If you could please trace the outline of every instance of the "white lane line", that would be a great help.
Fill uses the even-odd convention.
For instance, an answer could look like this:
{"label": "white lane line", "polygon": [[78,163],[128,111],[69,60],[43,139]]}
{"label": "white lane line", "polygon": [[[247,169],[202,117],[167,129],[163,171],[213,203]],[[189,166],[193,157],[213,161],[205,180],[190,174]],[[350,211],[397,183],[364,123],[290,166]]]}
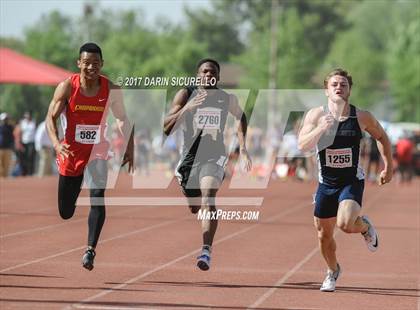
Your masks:
{"label": "white lane line", "polygon": [[[183,197],[106,197],[105,206],[119,206],[123,207],[132,206],[150,207],[163,206],[184,206],[188,205],[187,199]],[[264,198],[260,197],[222,197],[217,199],[217,206],[261,206],[263,202]],[[23,234],[35,232],[70,224],[80,222],[85,220],[85,218],[74,220],[70,222],[67,221],[63,223],[53,224],[36,228],[24,230],[2,235],[0,235],[0,239],[18,236]],[[77,206],[91,206],[91,197],[79,197],[77,201]],[[103,204],[102,198],[99,198],[98,203]],[[124,211],[122,214],[126,212],[132,212],[130,211]],[[44,210],[51,210],[49,208]],[[26,214],[22,213],[21,216]]]}
{"label": "white lane line", "polygon": [[[273,285],[273,287],[267,291],[250,306],[246,309],[254,309],[261,305],[267,299],[282,285],[307,262],[316,254],[319,250],[318,246],[313,249],[300,261],[289,271]],[[366,209],[379,199],[382,195],[381,191],[378,191],[365,207]],[[335,237],[339,230],[335,230],[334,237]]]}
{"label": "white lane line", "polygon": [[[180,261],[197,253],[202,248],[197,248],[190,252],[176,258],[153,269],[132,278],[126,281],[111,288],[102,291],[75,304],[70,305],[64,308],[66,310],[74,308],[80,309],[80,307],[87,303],[91,302],[96,299],[103,297],[113,292],[121,289],[130,284],[140,280],[154,273],[172,265]],[[240,230],[234,233],[228,235],[214,242],[214,245],[219,244],[251,230],[257,227],[263,223],[263,222],[257,223]],[[277,219],[298,211],[308,206],[307,201],[293,208],[287,210],[278,214],[270,219],[264,222],[272,222]]]}
{"label": "white lane line", "polygon": [[49,208],[40,209],[36,209],[36,212],[30,212],[32,211],[26,212],[28,211],[20,212],[15,212],[9,213],[9,211],[5,210],[0,210],[0,217],[5,218],[3,217],[18,216],[27,215],[31,214],[42,215],[50,215],[48,214],[41,213],[39,212],[50,211],[52,210],[50,206]]}
{"label": "white lane line", "polygon": [[[107,197],[105,204],[107,206],[143,206],[152,207],[161,206],[185,206],[189,203],[185,198],[175,197]],[[222,197],[220,198],[216,198],[216,205],[219,206],[261,206],[263,202],[263,197]],[[25,230],[3,235],[0,235],[0,239],[21,235],[22,234],[45,230],[51,228],[59,227],[67,224],[70,222],[66,222]],[[82,197],[78,199],[78,205],[83,206],[90,206],[90,198],[86,197]],[[70,223],[74,223],[84,221],[85,218],[71,221]]]}
{"label": "white lane line", "polygon": [[[87,221],[87,217],[82,217],[84,218],[76,219],[72,220],[72,219],[66,221],[62,223],[54,224],[49,225],[35,228],[16,232],[3,235],[0,235],[0,239],[16,236],[27,233],[30,233],[38,231],[46,230],[52,228],[58,227],[75,223],[83,221]],[[115,215],[119,215],[131,212],[133,212],[132,208],[129,210],[124,210],[111,215],[108,215],[108,217],[111,217]]]}
{"label": "white lane line", "polygon": [[[181,200],[175,197],[172,199],[175,199],[172,204],[170,199],[168,200],[161,198],[161,203],[154,197],[149,198],[145,197],[142,201],[136,204],[129,204],[130,197],[126,197],[126,199],[122,197],[124,199],[119,201],[119,198],[114,201],[110,205],[116,206],[116,205],[124,207],[131,206],[141,206],[142,208],[146,207],[171,206],[184,206],[188,205],[187,200]],[[79,222],[87,220],[85,217],[80,219],[67,221],[63,223],[59,223],[16,232],[2,235],[0,235],[0,239],[18,236],[23,234],[36,232]],[[263,198],[255,197],[248,197],[247,205],[242,206],[259,206],[263,203]],[[226,199],[222,200],[220,205],[229,206],[236,206],[237,201],[235,197],[225,197]],[[118,215],[134,211],[131,209],[116,213]],[[79,206],[85,206],[84,204]]]}
{"label": "white lane line", "polygon": [[45,230],[52,228],[59,227],[65,225],[76,223],[81,221],[85,221],[88,219],[84,218],[82,218],[80,219],[67,221],[63,223],[53,224],[45,226],[35,228],[16,232],[2,235],[0,235],[0,239],[2,239],[16,236],[28,233],[30,233]]}
{"label": "white lane line", "polygon": [[[28,262],[16,265],[0,270],[0,273],[16,269],[22,267],[41,262],[46,260],[64,255],[86,248],[86,244],[82,246],[48,256],[39,258]],[[98,242],[98,244],[101,244],[118,239],[124,238],[129,236],[147,231],[164,226],[169,225],[178,221],[185,219],[186,217],[179,220],[174,220],[166,221],[162,223],[145,227],[140,229],[136,230],[123,234],[118,235]]]}
{"label": "white lane line", "polygon": [[80,309],[89,309],[96,310],[94,309],[106,310],[144,310],[159,309],[157,308],[152,308],[148,306],[146,307],[130,307],[112,306],[103,306],[85,305],[81,305],[77,308]]}
{"label": "white lane line", "polygon": [[318,246],[317,246],[290,270],[281,278],[274,284],[272,288],[267,291],[256,301],[250,306],[246,309],[254,309],[258,307],[260,305],[267,299],[282,285],[296,272],[307,262],[318,252]]}
{"label": "white lane line", "polygon": [[[188,205],[188,200],[184,197],[105,197],[105,205],[108,206],[184,206]],[[264,198],[262,197],[216,197],[216,206],[261,206],[263,202]],[[102,205],[103,202],[102,198],[95,199],[95,198],[92,199],[88,197],[80,197],[77,202],[78,205],[83,206],[91,206],[89,205],[94,204]]]}

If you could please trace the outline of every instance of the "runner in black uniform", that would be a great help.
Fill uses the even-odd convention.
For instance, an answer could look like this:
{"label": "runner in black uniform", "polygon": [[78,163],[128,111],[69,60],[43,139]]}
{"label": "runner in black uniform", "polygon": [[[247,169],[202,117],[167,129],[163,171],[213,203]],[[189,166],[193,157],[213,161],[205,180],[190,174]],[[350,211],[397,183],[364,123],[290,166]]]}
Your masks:
{"label": "runner in black uniform", "polygon": [[341,69],[337,69],[328,74],[324,82],[325,92],[329,104],[309,110],[299,135],[299,147],[303,150],[309,150],[316,146],[318,154],[319,178],[319,185],[315,197],[314,223],[318,231],[319,244],[321,252],[328,266],[327,276],[321,287],[321,291],[334,291],[337,279],[341,271],[336,256],[336,245],[333,235],[336,224],[345,233],[362,233],[369,250],[376,251],[378,247],[378,236],[372,224],[366,216],[360,216],[364,183],[364,173],[359,164],[360,142],[363,130],[367,131],[377,142],[379,151],[385,164],[385,168],[380,174],[380,184],[388,183],[392,177],[392,158],[390,141],[380,124],[369,112],[359,110],[348,101],[352,84],[352,78],[347,72]]}
{"label": "runner in black uniform", "polygon": [[[216,193],[222,182],[224,175],[224,169],[227,162],[226,149],[223,136],[228,113],[232,114],[240,123],[238,131],[238,137],[240,148],[240,152],[244,161],[243,166],[247,172],[251,167],[251,161],[245,146],[245,137],[247,125],[246,118],[238,103],[236,96],[227,93],[217,87],[215,82],[219,80],[220,65],[213,59],[202,59],[197,66],[197,76],[205,81],[205,86],[184,88],[177,93],[173,101],[172,106],[164,121],[164,131],[167,136],[177,127],[181,124],[184,135],[184,144],[181,159],[175,172],[184,194],[188,199],[190,211],[195,214],[201,209],[205,212],[216,212],[215,199]],[[202,223],[203,241],[203,246],[201,254],[198,258],[197,265],[201,270],[208,270],[210,266],[210,256],[213,240],[217,227],[217,219],[203,219]]]}
{"label": "runner in black uniform", "polygon": [[[221,182],[224,176],[224,169],[227,162],[227,158],[224,141],[224,130],[229,110],[229,94],[219,89],[209,90],[208,95],[199,107],[192,113],[186,113],[183,133],[184,137],[184,143],[180,161],[176,169],[176,175],[180,182],[184,193],[188,197],[201,197],[201,192],[199,184],[200,176],[212,176],[217,178]],[[187,90],[190,100],[197,96],[200,90],[196,87],[188,87]]]}

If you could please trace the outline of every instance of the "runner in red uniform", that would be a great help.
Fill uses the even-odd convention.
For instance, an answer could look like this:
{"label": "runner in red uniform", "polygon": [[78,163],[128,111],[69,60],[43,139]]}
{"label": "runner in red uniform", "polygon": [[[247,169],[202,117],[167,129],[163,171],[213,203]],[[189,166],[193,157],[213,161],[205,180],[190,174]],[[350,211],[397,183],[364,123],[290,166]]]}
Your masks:
{"label": "runner in red uniform", "polygon": [[[87,96],[82,93],[80,81],[81,77],[78,73],[70,77],[71,91],[69,101],[64,113],[65,117],[62,117],[63,128],[65,134],[63,143],[69,145],[69,151],[78,155],[66,157],[60,156],[57,157],[59,173],[65,176],[78,176],[82,174],[89,158],[106,160],[108,157],[109,144],[104,135],[106,128],[106,117],[102,117],[107,114],[108,107],[107,103],[109,94],[109,80],[103,76],[99,76],[99,90],[95,96]],[[91,153],[94,146],[94,154]]]}
{"label": "runner in red uniform", "polygon": [[[130,134],[131,127],[127,118],[118,88],[105,77],[99,74],[103,64],[101,48],[94,43],[87,43],[80,47],[78,65],[81,74],[76,74],[62,82],[57,86],[46,117],[47,130],[56,151],[59,174],[58,199],[58,205],[60,216],[64,219],[68,219],[73,216],[75,209],[75,204],[79,195],[84,177],[90,191],[91,207],[88,219],[88,247],[82,258],[83,267],[92,271],[95,254],[95,250],[105,218],[104,193],[107,181],[107,164],[109,144],[105,137],[106,123],[108,109],[111,109],[121,132],[129,141],[122,165],[129,163],[129,172],[133,171],[133,140]],[[58,135],[57,120],[60,116],[64,132],[64,139],[60,141]]]}

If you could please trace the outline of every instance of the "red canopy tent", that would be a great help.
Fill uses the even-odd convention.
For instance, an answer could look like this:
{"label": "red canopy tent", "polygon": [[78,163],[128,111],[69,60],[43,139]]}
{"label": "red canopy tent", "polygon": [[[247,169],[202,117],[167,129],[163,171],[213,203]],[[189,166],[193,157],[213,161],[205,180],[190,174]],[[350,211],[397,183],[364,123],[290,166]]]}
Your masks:
{"label": "red canopy tent", "polygon": [[53,65],[33,59],[7,48],[0,48],[0,83],[32,84],[39,85],[56,85],[73,74],[73,73]]}

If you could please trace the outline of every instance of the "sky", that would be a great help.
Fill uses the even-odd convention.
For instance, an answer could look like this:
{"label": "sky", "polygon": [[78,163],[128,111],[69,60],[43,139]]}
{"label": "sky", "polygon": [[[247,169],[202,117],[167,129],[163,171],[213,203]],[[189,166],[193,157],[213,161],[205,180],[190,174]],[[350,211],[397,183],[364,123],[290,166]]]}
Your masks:
{"label": "sky", "polygon": [[[5,37],[12,37],[23,38],[24,28],[34,24],[41,18],[43,14],[47,14],[51,11],[56,10],[66,15],[74,16],[78,16],[82,15],[84,3],[87,1],[82,0],[63,0],[59,1],[51,0],[0,0],[0,36]],[[186,6],[193,8],[204,7],[210,7],[210,0],[124,0],[120,1],[110,0],[96,0],[101,8],[122,9],[134,9],[141,8],[145,15],[146,23],[153,23],[158,16],[164,16],[173,22],[182,23],[184,17],[182,9]]]}

